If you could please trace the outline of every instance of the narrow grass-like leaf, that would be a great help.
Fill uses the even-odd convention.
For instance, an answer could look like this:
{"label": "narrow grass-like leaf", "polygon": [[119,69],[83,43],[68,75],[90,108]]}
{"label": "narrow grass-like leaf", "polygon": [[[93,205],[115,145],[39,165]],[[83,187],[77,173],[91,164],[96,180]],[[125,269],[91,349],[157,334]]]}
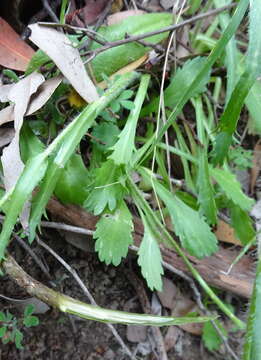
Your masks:
{"label": "narrow grass-like leaf", "polygon": [[17,219],[23,208],[24,204],[29,197],[36,186],[44,175],[47,168],[48,162],[44,152],[31,159],[27,163],[10,197],[10,201],[8,211],[5,218],[0,236],[0,259],[1,261],[4,257],[5,250],[8,244],[12,231]]}
{"label": "narrow grass-like leaf", "polygon": [[134,142],[135,138],[136,128],[142,105],[146,95],[150,79],[150,75],[143,75],[141,79],[140,85],[134,102],[134,107],[131,111],[127,121],[124,128],[120,134],[117,143],[110,149],[114,152],[108,157],[113,160],[115,164],[119,165],[123,164],[127,165],[129,163],[135,149],[135,144]]}
{"label": "narrow grass-like leaf", "polygon": [[261,313],[260,309],[261,299],[261,260],[259,255],[258,265],[257,266],[256,275],[253,293],[252,293],[250,306],[249,310],[248,317],[247,329],[245,339],[243,360],[259,360],[261,352],[261,339],[260,335],[261,329]]}
{"label": "narrow grass-like leaf", "polygon": [[[213,165],[222,164],[228,152],[230,143],[232,142],[232,136],[236,128],[241,109],[250,90],[254,84],[257,78],[261,73],[261,37],[257,30],[260,24],[261,14],[261,1],[250,1],[250,17],[249,40],[249,46],[246,61],[246,67],[244,72],[241,76],[234,90],[222,116],[219,125],[219,133],[217,136],[217,141],[213,151]],[[226,141],[226,146],[222,145],[218,138],[224,134],[229,137],[231,141]]]}
{"label": "narrow grass-like leaf", "polygon": [[208,224],[216,224],[217,220],[217,212],[216,203],[215,203],[213,186],[212,185],[209,174],[209,167],[207,155],[208,140],[205,134],[205,129],[204,125],[206,118],[203,110],[203,106],[202,102],[201,97],[197,97],[193,102],[195,109],[196,115],[197,131],[198,139],[202,145],[197,147],[199,148],[197,150],[199,163],[197,175],[198,201],[200,205],[200,211],[206,217]]}
{"label": "narrow grass-like leaf", "polygon": [[[227,72],[226,83],[227,81],[226,92],[226,103],[227,103],[231,95],[236,83],[237,79],[237,53],[235,37],[233,36],[229,42],[226,47],[225,54],[225,63]],[[229,23],[230,19],[230,17],[229,13],[223,13],[219,14],[218,18],[222,29],[222,31],[224,31]],[[214,0],[214,3],[216,8],[230,4],[233,1],[229,0]]]}
{"label": "narrow grass-like leaf", "polygon": [[198,201],[200,205],[200,209],[202,213],[206,216],[207,222],[211,224],[216,224],[217,220],[217,209],[214,197],[214,192],[209,173],[209,167],[207,157],[204,149],[200,149],[199,154],[199,163],[197,180],[198,194]]}
{"label": "narrow grass-like leaf", "polygon": [[[191,85],[195,76],[201,69],[205,62],[205,58],[199,57],[194,59],[186,61],[182,68],[177,70],[174,76],[173,76],[169,85],[164,92],[164,105],[167,107],[174,108],[177,104],[180,98],[180,90],[187,88]],[[141,113],[141,116],[144,116],[152,112],[157,112],[159,107],[159,96],[153,100],[146,106],[144,108]],[[205,75],[193,90],[191,97],[196,95],[205,90],[205,86],[209,80],[209,72],[205,74]]]}

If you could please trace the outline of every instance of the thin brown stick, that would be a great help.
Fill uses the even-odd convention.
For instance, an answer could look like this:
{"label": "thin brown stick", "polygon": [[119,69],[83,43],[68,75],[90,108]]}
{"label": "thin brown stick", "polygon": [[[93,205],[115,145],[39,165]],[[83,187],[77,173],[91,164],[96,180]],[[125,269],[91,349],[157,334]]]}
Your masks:
{"label": "thin brown stick", "polygon": [[[119,46],[130,42],[137,41],[156,35],[160,34],[164,32],[175,31],[187,25],[198,21],[208,17],[213,16],[230,9],[236,6],[238,4],[233,3],[228,5],[212,10],[202,14],[197,15],[180,23],[171,25],[154,31],[142,34],[129,37],[125,39],[115,41],[96,49],[92,51],[88,51],[81,55],[85,56],[90,55],[91,60],[100,53],[105,51],[111,48]],[[90,62],[90,59],[87,59],[86,62]],[[44,25],[44,23],[39,23],[40,25]]]}

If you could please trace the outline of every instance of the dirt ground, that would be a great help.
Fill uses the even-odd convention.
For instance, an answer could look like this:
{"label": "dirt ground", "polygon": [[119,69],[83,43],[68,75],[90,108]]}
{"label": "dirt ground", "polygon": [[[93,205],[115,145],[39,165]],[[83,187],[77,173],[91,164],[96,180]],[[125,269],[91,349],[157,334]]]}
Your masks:
{"label": "dirt ground", "polygon": [[[54,309],[50,309],[46,314],[38,315],[41,323],[36,327],[23,329],[24,337],[23,344],[25,349],[17,350],[14,344],[0,345],[0,360],[19,359],[23,360],[36,359],[53,360],[64,359],[85,360],[114,359],[121,360],[130,359],[123,352],[120,346],[106,325],[96,322],[83,320],[73,316],[67,316]],[[94,252],[85,252],[76,248],[69,244],[56,232],[52,230],[51,239],[47,240],[48,244],[78,271],[81,278],[99,305],[107,308],[137,312],[142,312],[137,294],[127,278],[124,270],[131,265],[132,259],[126,261],[118,267],[107,266],[100,262]],[[39,269],[29,255],[15,243],[12,250],[18,262],[30,275],[46,284],[75,298],[87,301],[77,283],[55,259],[35,244],[34,249],[38,256],[48,265],[50,270],[51,280],[47,280],[45,275]],[[175,335],[176,340],[175,347],[168,352],[169,359],[177,360],[220,359],[227,359],[223,349],[212,354],[205,349],[199,336],[194,336],[176,327]],[[18,299],[29,297],[6,276],[1,280],[0,293]],[[114,325],[127,346],[134,352],[139,344],[129,342],[126,337],[126,325]],[[1,310],[7,310],[18,315],[17,308],[4,299],[0,301]],[[138,353],[136,359],[158,359],[153,354],[145,355]],[[163,328],[161,333],[166,334],[167,328]],[[172,279],[179,285],[180,279]]]}

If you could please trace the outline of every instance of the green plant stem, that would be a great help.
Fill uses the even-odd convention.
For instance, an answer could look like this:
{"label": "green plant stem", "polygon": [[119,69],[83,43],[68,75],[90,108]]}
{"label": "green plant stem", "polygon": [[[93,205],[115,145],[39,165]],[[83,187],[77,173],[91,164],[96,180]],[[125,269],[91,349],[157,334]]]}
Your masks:
{"label": "green plant stem", "polygon": [[22,269],[10,255],[8,255],[2,265],[5,271],[16,283],[27,291],[30,295],[38,298],[44,302],[58,309],[63,312],[75,315],[88,320],[93,320],[105,323],[134,324],[139,325],[159,326],[176,325],[181,325],[186,323],[199,322],[203,322],[216,319],[214,316],[204,317],[183,317],[177,318],[169,316],[161,316],[142,314],[129,313],[121,311],[110,310],[87,304],[55,291],[42,284],[31,277]]}
{"label": "green plant stem", "polygon": [[68,0],[62,0],[62,3],[60,13],[60,22],[61,24],[65,24],[65,15],[66,9],[68,2]]}
{"label": "green plant stem", "polygon": [[[134,200],[137,204],[143,211],[146,215],[148,223],[153,227],[153,231],[157,233],[160,240],[164,242],[168,246],[174,248],[177,253],[183,260],[194,277],[212,300],[240,329],[245,329],[245,323],[235,316],[230,310],[218,297],[212,290],[200,275],[198,271],[192,265],[187,257],[178,244],[169,233],[152,210],[140,191],[133,181],[131,176],[129,173],[127,176],[128,181],[128,185]],[[151,182],[151,178],[148,176],[146,180]]]}
{"label": "green plant stem", "polygon": [[261,302],[261,260],[260,256],[257,265],[256,276],[253,293],[251,297],[251,301],[249,310],[247,328],[246,337],[244,347],[244,351],[243,360],[261,360],[261,339],[260,335],[261,327],[261,314],[259,305]]}

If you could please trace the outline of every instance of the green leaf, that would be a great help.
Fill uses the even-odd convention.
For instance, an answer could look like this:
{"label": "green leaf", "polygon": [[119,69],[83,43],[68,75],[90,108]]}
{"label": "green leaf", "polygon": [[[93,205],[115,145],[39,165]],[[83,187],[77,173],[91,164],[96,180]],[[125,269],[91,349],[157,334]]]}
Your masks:
{"label": "green leaf", "polygon": [[135,93],[131,90],[130,89],[123,91],[122,94],[121,93],[118,99],[121,100],[126,100],[130,99],[133,95]]}
{"label": "green leaf", "polygon": [[24,317],[26,317],[32,315],[34,313],[35,307],[33,304],[28,304],[25,309],[24,312]]}
{"label": "green leaf", "polygon": [[232,227],[234,228],[236,236],[241,242],[244,245],[248,244],[255,236],[255,231],[253,227],[253,222],[249,215],[248,215],[246,211],[242,210],[239,206],[233,204],[230,208],[231,217],[232,223]]}
{"label": "green leaf", "polygon": [[[164,94],[164,105],[173,109],[178,102],[180,98],[180,89],[184,89],[189,87],[192,83],[196,75],[200,72],[203,67],[205,63],[205,58],[201,57],[194,58],[196,59],[186,61],[182,68],[177,70],[175,74],[172,78],[169,86],[165,89]],[[205,90],[205,86],[209,80],[209,76],[210,72],[208,72],[200,81],[191,93],[191,98]],[[155,98],[152,102],[146,106],[144,108],[141,113],[141,116],[145,116],[151,112],[157,112],[159,105],[159,97]]]}
{"label": "green leaf", "polygon": [[95,179],[93,189],[87,199],[84,203],[84,207],[91,211],[96,215],[98,215],[102,213],[107,206],[110,211],[112,211],[117,207],[117,203],[121,201],[126,191],[122,184],[122,180],[123,174],[122,169],[114,164],[113,160],[109,160],[104,162],[99,169],[94,170],[95,175]]}
{"label": "green leaf", "polygon": [[88,194],[87,186],[89,181],[89,173],[86,168],[82,160],[81,156],[77,154],[73,154],[62,171],[55,188],[55,194],[62,202],[67,203],[82,205]]}
{"label": "green leaf", "polygon": [[12,231],[17,219],[23,208],[24,204],[31,194],[35,187],[43,177],[47,167],[47,159],[44,153],[43,153],[34,157],[28,161],[20,177],[17,182],[14,190],[10,198],[10,205],[7,212],[0,236],[0,259],[3,259],[6,247],[8,245]]}
{"label": "green leaf", "polygon": [[38,49],[34,54],[31,59],[27,67],[25,74],[26,76],[39,69],[40,67],[41,66],[48,62],[51,62],[51,64],[49,64],[49,67],[53,66],[53,63],[46,53],[45,54],[42,50]]}
{"label": "green leaf", "polygon": [[39,325],[39,318],[36,316],[28,316],[23,319],[23,323],[26,327],[30,327]]}
{"label": "green leaf", "polygon": [[100,261],[104,261],[107,265],[111,263],[116,266],[120,264],[122,258],[126,257],[128,250],[128,246],[133,243],[132,234],[133,229],[132,216],[129,210],[124,201],[123,201],[120,206],[116,209],[114,213],[104,213],[100,219],[97,223],[95,232],[93,236],[96,240],[95,249],[98,253]]}
{"label": "green leaf", "polygon": [[45,146],[38,138],[33,132],[27,122],[24,122],[20,135],[20,143],[21,157],[24,163],[31,158],[43,152],[45,148]]}
{"label": "green leaf", "polygon": [[135,150],[135,142],[134,144],[137,123],[140,113],[141,108],[146,95],[150,79],[150,75],[143,75],[141,79],[140,85],[134,102],[134,107],[131,111],[127,121],[124,128],[120,134],[117,143],[110,149],[114,152],[108,158],[113,159],[114,163],[118,165],[123,164],[127,165],[130,161]]}
{"label": "green leaf", "polygon": [[[116,143],[117,139],[118,136],[120,132],[118,126],[114,125],[115,124],[109,123],[104,122],[96,126],[93,128],[92,135],[94,138],[93,137],[92,141],[98,149],[106,153],[109,149],[111,147]],[[97,139],[98,141],[95,140]]]}
{"label": "green leaf", "polygon": [[[219,126],[220,132],[226,132],[232,139],[232,135],[236,128],[240,113],[246,99],[252,87],[255,83],[258,76],[260,76],[261,70],[261,37],[256,30],[260,24],[261,10],[261,6],[260,1],[252,1],[250,8],[250,16],[249,39],[249,45],[246,60],[246,69],[240,77],[220,120]],[[222,149],[222,145],[219,140],[215,146],[215,154],[221,155],[223,156],[219,156],[219,162],[214,156],[214,163],[222,164],[229,149]]]}
{"label": "green leaf", "polygon": [[211,153],[211,163],[215,166],[219,164],[223,164],[224,160],[228,154],[229,148],[232,142],[232,137],[230,133],[225,132],[221,132],[219,133],[218,133],[215,139],[215,144],[213,149]]}
{"label": "green leaf", "polygon": [[6,333],[7,330],[7,326],[2,326],[4,327],[0,327],[0,338],[4,337]]}
{"label": "green leaf", "polygon": [[211,322],[206,322],[205,324],[204,322],[203,330],[202,339],[206,348],[210,351],[218,350],[223,341],[214,327]]}
{"label": "green leaf", "polygon": [[13,318],[13,316],[8,310],[5,315],[5,320],[6,322],[10,322]]}
{"label": "green leaf", "polygon": [[237,205],[243,210],[249,211],[254,203],[254,200],[246,196],[243,192],[240,186],[240,184],[237,180],[234,174],[225,170],[220,169],[216,168],[210,168],[210,172],[213,177],[229,199],[233,201],[233,203]]}
{"label": "green leaf", "polygon": [[15,344],[17,349],[23,349],[22,343],[21,343],[23,338],[23,334],[17,329],[15,331],[15,340],[14,338]]}
{"label": "green leaf", "polygon": [[120,103],[122,106],[124,108],[128,110],[133,110],[135,107],[134,103],[132,101],[126,100],[121,100]]}
{"label": "green leaf", "polygon": [[190,254],[199,258],[203,258],[204,256],[208,256],[217,251],[217,240],[207,224],[199,215],[199,213],[188,206],[182,201],[167,190],[157,182],[154,182],[155,188],[159,196],[165,203],[171,218],[175,233],[179,236],[182,245]]}
{"label": "green leaf", "polygon": [[143,276],[146,280],[149,288],[153,291],[154,289],[162,292],[162,283],[161,276],[163,273],[161,252],[160,251],[159,246],[152,230],[147,222],[146,218],[141,212],[142,221],[144,228],[144,234],[138,253],[138,263],[141,267],[141,271]]}
{"label": "green leaf", "polygon": [[0,322],[6,321],[6,317],[4,312],[1,311],[0,314]]}
{"label": "green leaf", "polygon": [[[109,42],[125,38],[126,34],[130,35],[136,35],[146,33],[172,24],[173,18],[171,13],[152,13],[150,14],[135,15],[125,19],[118,23],[113,25],[100,27],[98,34],[105,40]],[[116,47],[111,48],[97,55],[91,62],[92,71],[97,81],[102,81],[102,74],[109,76],[113,74],[118,70],[130,63],[138,59],[151,50],[151,47],[146,47],[136,42],[133,42]],[[146,41],[154,43],[154,44],[159,42],[168,37],[168,31],[154,36],[146,38]],[[92,41],[91,50],[102,46],[94,41]]]}
{"label": "green leaf", "polygon": [[210,180],[209,171],[209,167],[206,154],[204,150],[201,150],[199,154],[199,163],[197,179],[198,193],[198,201],[200,205],[200,210],[206,217],[208,223],[214,225],[217,221],[217,210],[215,201],[214,196],[214,192],[212,184]]}

